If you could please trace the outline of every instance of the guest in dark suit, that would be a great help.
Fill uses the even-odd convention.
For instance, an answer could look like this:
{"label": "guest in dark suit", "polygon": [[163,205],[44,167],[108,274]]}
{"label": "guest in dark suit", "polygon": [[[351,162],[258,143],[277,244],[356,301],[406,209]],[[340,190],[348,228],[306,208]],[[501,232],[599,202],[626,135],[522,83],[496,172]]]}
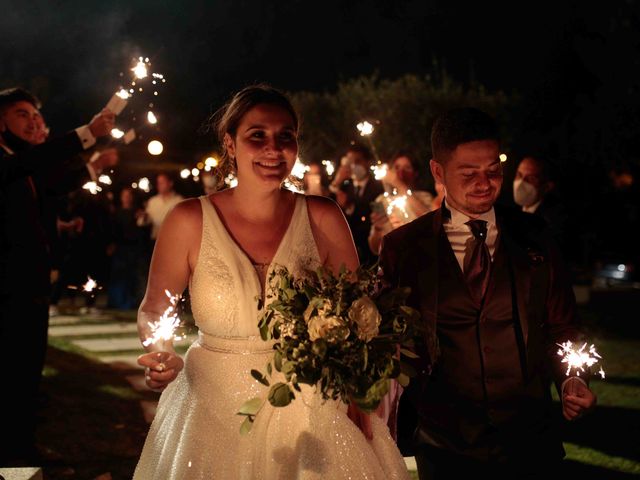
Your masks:
{"label": "guest in dark suit", "polygon": [[463,478],[472,474],[478,478],[545,478],[558,474],[564,452],[556,429],[559,412],[554,412],[548,381],[553,378],[563,400],[562,411],[566,419],[573,420],[595,406],[595,396],[580,377],[566,377],[555,344],[580,338],[575,300],[556,247],[542,221],[519,211],[493,207],[503,183],[497,127],[492,118],[476,109],[458,109],[444,114],[433,124],[431,170],[436,180],[444,185],[446,194],[442,207],[388,234],[383,240],[381,263],[386,280],[392,285],[412,287],[409,303],[420,311],[425,333],[417,345],[419,377],[402,396],[400,418],[413,417],[415,424],[412,441],[421,479]]}
{"label": "guest in dark suit", "polygon": [[568,213],[559,195],[551,170],[549,162],[538,156],[527,155],[523,157],[518,165],[513,187],[514,200],[516,204],[522,207],[522,211],[536,215],[546,221],[550,232],[565,257],[570,253],[570,244],[567,229]]}
{"label": "guest in dark suit", "polygon": [[[36,146],[38,130],[36,126],[40,103],[33,95],[19,88],[0,91],[0,362],[5,372],[3,392],[0,396],[0,466],[28,464],[33,461],[36,400],[47,345],[48,301],[50,282],[50,268],[49,247],[42,219],[42,203],[47,197],[41,189],[57,188],[69,178],[80,179],[77,154],[95,144],[96,138],[107,135],[113,126],[115,116],[106,110],[95,116],[88,126],[81,127],[61,137]],[[105,166],[95,162],[91,168],[96,172]]]}
{"label": "guest in dark suit", "polygon": [[368,238],[371,225],[371,203],[375,201],[378,196],[384,192],[384,188],[380,182],[374,179],[370,168],[373,162],[373,157],[369,149],[361,145],[355,144],[350,146],[341,161],[341,165],[334,180],[329,188],[343,211],[350,227],[358,253],[361,266],[373,265],[378,257],[369,249]]}

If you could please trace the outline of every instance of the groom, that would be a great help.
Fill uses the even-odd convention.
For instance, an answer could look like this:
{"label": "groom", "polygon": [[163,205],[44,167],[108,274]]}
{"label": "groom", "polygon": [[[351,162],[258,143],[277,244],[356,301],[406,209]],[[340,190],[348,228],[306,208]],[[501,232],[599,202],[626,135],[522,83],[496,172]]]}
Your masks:
{"label": "groom", "polygon": [[416,431],[412,438],[420,479],[462,478],[468,475],[489,475],[493,478],[536,478],[558,474],[564,454],[550,395],[549,381],[553,380],[563,400],[562,410],[566,419],[573,420],[595,406],[595,396],[581,378],[565,376],[555,344],[580,338],[573,293],[557,251],[542,221],[533,215],[494,206],[502,184],[498,130],[494,120],[482,111],[468,108],[449,111],[435,121],[431,137],[433,158],[429,164],[434,178],[445,186],[446,194],[442,207],[385,236],[380,262],[386,279],[391,285],[412,287],[409,303],[420,311],[425,331],[416,350],[420,356],[419,375],[402,397],[400,417],[412,414]]}

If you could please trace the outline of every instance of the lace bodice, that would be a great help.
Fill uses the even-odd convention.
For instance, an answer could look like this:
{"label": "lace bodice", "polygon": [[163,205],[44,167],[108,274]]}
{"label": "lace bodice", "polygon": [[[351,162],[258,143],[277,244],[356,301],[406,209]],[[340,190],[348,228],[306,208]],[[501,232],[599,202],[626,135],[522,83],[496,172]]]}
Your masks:
{"label": "lace bodice", "polygon": [[[230,235],[210,200],[207,196],[200,197],[203,215],[202,236],[199,257],[190,282],[191,305],[196,325],[205,334],[222,337],[253,337],[259,335],[257,324],[259,314],[257,298],[262,294],[261,282],[250,260]],[[305,270],[316,269],[321,262],[309,221],[306,200],[303,195],[297,195],[294,211],[291,220],[271,263],[267,270],[267,278],[275,265],[284,265],[295,275],[301,275]]]}

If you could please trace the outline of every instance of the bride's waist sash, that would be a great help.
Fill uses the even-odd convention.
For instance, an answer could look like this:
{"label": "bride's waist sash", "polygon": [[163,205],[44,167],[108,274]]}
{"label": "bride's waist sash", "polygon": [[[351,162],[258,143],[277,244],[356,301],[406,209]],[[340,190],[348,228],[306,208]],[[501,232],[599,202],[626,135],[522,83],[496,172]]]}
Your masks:
{"label": "bride's waist sash", "polygon": [[262,340],[260,336],[238,337],[226,337],[211,335],[199,330],[198,337],[198,343],[207,350],[215,352],[237,354],[257,354],[262,353],[264,354],[273,352],[274,341],[270,341],[266,342]]}

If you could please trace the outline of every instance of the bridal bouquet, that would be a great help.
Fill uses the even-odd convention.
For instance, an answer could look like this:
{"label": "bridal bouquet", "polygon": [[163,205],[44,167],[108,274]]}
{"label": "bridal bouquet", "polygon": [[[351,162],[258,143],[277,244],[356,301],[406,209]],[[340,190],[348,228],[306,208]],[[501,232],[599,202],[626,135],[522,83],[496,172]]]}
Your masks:
{"label": "bridal bouquet", "polygon": [[[266,373],[255,370],[250,371],[253,377],[269,388],[266,400],[275,407],[284,407],[294,400],[301,384],[313,385],[324,399],[340,400],[346,403],[355,402],[361,410],[368,412],[375,410],[389,389],[391,378],[406,386],[414,371],[403,359],[417,357],[410,351],[417,326],[418,312],[405,304],[410,292],[409,288],[380,289],[380,281],[373,269],[358,268],[354,273],[343,268],[337,276],[323,267],[301,278],[295,278],[285,267],[276,267],[269,278],[268,304],[259,320],[260,335],[264,341],[274,341],[274,354],[266,366]],[[242,404],[238,414],[246,417],[241,427],[241,434],[249,431],[266,399],[254,398]]]}

